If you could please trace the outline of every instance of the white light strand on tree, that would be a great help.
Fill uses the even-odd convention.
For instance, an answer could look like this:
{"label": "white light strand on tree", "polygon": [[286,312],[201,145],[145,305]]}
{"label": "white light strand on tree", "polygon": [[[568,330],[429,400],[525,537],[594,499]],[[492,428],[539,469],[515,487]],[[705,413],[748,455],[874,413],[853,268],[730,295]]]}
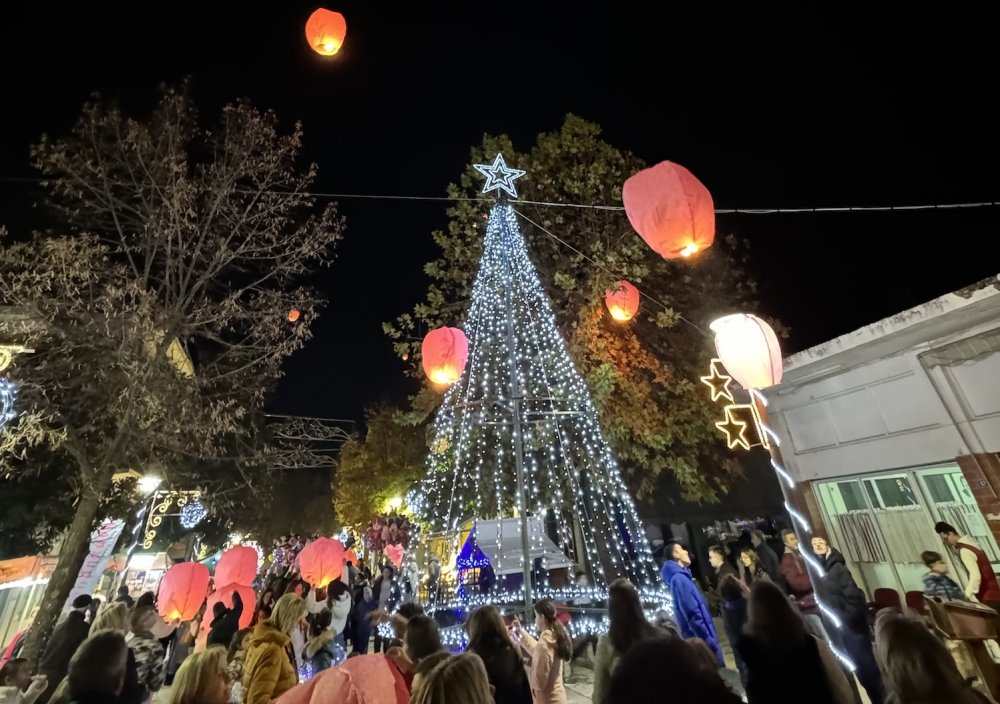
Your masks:
{"label": "white light strand on tree", "polygon": [[[452,552],[457,552],[460,526],[472,521],[514,517],[526,509],[535,522],[554,524],[558,547],[565,553],[574,552],[579,565],[589,567],[600,599],[612,579],[626,576],[653,601],[669,605],[669,596],[661,581],[633,501],[599,426],[597,410],[559,332],[549,301],[529,257],[514,209],[504,201],[493,206],[487,224],[482,261],[473,286],[471,304],[464,330],[469,340],[470,360],[462,377],[448,390],[436,417],[425,479],[407,501],[429,528],[428,534],[452,534]],[[512,372],[522,393],[523,452],[526,507],[516,491],[511,406]],[[498,574],[497,593],[458,599],[466,605],[509,602],[519,590],[504,593],[506,579]],[[512,555],[502,555],[504,521],[498,521],[496,540],[488,557],[494,565],[512,566]],[[543,547],[543,531],[529,530],[533,555]],[[540,582],[536,588],[555,597],[573,598]],[[508,314],[513,318],[514,350],[508,350]],[[575,517],[583,541],[576,540],[572,522]],[[518,548],[516,564],[523,569],[523,554]]]}
{"label": "white light strand on tree", "polygon": [[0,432],[2,432],[11,421],[15,419],[17,415],[15,407],[17,392],[16,385],[11,381],[5,377],[0,379]]}

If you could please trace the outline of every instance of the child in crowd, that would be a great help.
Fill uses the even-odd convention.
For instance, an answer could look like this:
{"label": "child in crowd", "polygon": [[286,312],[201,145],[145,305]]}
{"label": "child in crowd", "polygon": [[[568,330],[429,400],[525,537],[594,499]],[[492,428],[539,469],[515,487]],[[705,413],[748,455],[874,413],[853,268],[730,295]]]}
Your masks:
{"label": "child in crowd", "polygon": [[929,597],[938,597],[945,601],[956,600],[966,600],[963,590],[957,583],[947,576],[948,566],[944,559],[939,553],[932,551],[925,551],[920,556],[929,572],[923,576],[924,594]]}

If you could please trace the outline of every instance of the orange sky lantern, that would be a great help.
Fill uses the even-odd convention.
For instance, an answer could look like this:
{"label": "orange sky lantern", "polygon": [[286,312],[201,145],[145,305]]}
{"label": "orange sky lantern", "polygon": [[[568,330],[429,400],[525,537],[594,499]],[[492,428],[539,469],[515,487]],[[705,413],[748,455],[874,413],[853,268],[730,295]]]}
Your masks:
{"label": "orange sky lantern", "polygon": [[611,315],[615,320],[624,322],[632,319],[638,311],[640,303],[640,294],[637,288],[627,281],[621,280],[606,292],[605,302]]}
{"label": "orange sky lantern", "polygon": [[421,348],[423,369],[430,380],[437,384],[451,384],[459,379],[466,365],[468,354],[468,341],[462,329],[447,327],[442,327],[431,331],[424,337]]}
{"label": "orange sky lantern", "polygon": [[735,314],[718,318],[709,325],[714,334],[717,353],[728,373],[746,389],[763,389],[780,383],[783,375],[783,363],[781,350],[776,334],[768,323],[751,314]]}
{"label": "orange sky lantern", "polygon": [[180,620],[185,621],[194,619],[206,597],[210,576],[208,568],[200,563],[192,562],[174,564],[166,571],[161,579],[157,603],[160,615],[168,621]]}
{"label": "orange sky lantern", "polygon": [[217,588],[224,585],[235,584],[247,586],[251,585],[257,574],[258,564],[258,555],[254,548],[247,546],[235,546],[224,552],[217,563],[215,570],[214,581]]}
{"label": "orange sky lantern", "polygon": [[293,308],[289,310],[287,317],[288,321],[293,323],[297,322],[300,318],[301,314],[300,310],[296,308]]}
{"label": "orange sky lantern", "polygon": [[299,562],[302,578],[314,587],[319,588],[325,587],[331,582],[339,578],[343,572],[345,551],[342,543],[334,539],[322,537],[307,544],[299,554]]}
{"label": "orange sky lantern", "polygon": [[307,21],[305,28],[305,34],[310,47],[317,53],[323,56],[332,56],[338,53],[343,45],[347,30],[346,20],[341,13],[319,8],[312,13]]}
{"label": "orange sky lantern", "polygon": [[622,193],[626,213],[632,226],[649,246],[665,259],[686,258],[711,246],[715,236],[715,217],[713,200],[709,191],[692,173],[682,166],[668,161],[663,162],[638,172],[625,181]]}
{"label": "orange sky lantern", "polygon": [[238,592],[243,603],[243,609],[239,621],[239,629],[248,628],[252,623],[256,605],[256,594],[251,586],[239,584],[228,584],[216,590],[208,599],[206,607],[206,617],[203,621],[202,628],[207,630],[212,619],[208,615],[213,613],[214,604],[220,601],[228,608],[233,608],[232,600],[233,594]]}

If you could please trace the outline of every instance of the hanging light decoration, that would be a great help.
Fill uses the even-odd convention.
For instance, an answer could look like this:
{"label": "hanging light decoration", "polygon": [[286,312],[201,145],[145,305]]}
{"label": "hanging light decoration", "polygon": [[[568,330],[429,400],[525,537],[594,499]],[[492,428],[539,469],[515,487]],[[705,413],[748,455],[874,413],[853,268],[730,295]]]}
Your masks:
{"label": "hanging light decoration", "polygon": [[196,527],[207,516],[207,509],[200,501],[194,500],[184,505],[180,511],[180,523],[183,528],[188,530]]}
{"label": "hanging light decoration", "polygon": [[305,34],[310,47],[318,54],[329,57],[338,53],[342,47],[347,31],[347,26],[345,18],[341,13],[328,10],[324,8],[319,8],[312,13],[307,21],[305,28]]}
{"label": "hanging light decoration", "polygon": [[632,319],[638,311],[640,303],[640,294],[637,288],[626,281],[622,280],[616,283],[613,288],[606,291],[605,302],[612,317],[618,321],[625,322]]}
{"label": "hanging light decoration", "polygon": [[466,364],[468,356],[468,342],[464,332],[460,328],[442,327],[431,331],[424,337],[421,348],[423,369],[430,380],[437,384],[452,384],[460,378]]}
{"label": "hanging light decoration", "polygon": [[622,193],[626,213],[633,227],[648,245],[665,259],[688,257],[711,246],[715,235],[715,216],[713,199],[707,188],[687,169],[675,163],[665,161],[635,174],[625,181]]}
{"label": "hanging light decoration", "polygon": [[714,334],[717,353],[728,373],[746,389],[763,389],[780,383],[783,373],[783,364],[781,350],[776,334],[768,323],[751,314],[734,314],[718,318],[709,325]]}
{"label": "hanging light decoration", "polygon": [[165,572],[160,582],[157,604],[160,615],[168,621],[180,620],[184,621],[194,619],[206,597],[210,576],[208,568],[204,565],[197,562],[184,562],[173,565]]}

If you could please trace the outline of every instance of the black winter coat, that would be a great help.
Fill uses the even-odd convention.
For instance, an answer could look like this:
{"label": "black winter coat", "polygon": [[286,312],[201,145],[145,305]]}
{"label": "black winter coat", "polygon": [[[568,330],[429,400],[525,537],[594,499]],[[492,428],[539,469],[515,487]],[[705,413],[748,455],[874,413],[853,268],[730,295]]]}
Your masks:
{"label": "black winter coat", "polygon": [[232,597],[233,609],[228,609],[220,616],[212,621],[207,639],[207,646],[220,645],[228,648],[239,628],[239,621],[242,615],[244,606],[241,598],[238,592],[234,592]]}
{"label": "black winter coat", "polygon": [[868,632],[867,613],[867,601],[864,594],[857,585],[846,565],[845,557],[838,551],[831,548],[831,552],[825,557],[824,564],[825,573],[819,583],[820,599],[854,632]]}
{"label": "black winter coat", "polygon": [[747,682],[746,691],[749,704],[835,704],[835,697],[826,677],[826,673],[816,641],[813,637],[807,635],[801,647],[776,650],[753,637],[744,635],[738,640],[737,649],[745,664],[747,672]]}
{"label": "black winter coat", "polygon": [[482,644],[472,651],[482,659],[486,668],[489,682],[495,689],[494,700],[496,704],[532,704],[532,693],[523,662],[517,652],[507,643],[501,644]]}
{"label": "black winter coat", "polygon": [[54,690],[65,677],[68,671],[69,662],[79,646],[88,637],[89,625],[85,622],[83,613],[75,610],[69,613],[64,620],[57,625],[49,640],[39,664],[38,673],[47,676],[49,683],[49,688],[38,699],[42,702],[47,702]]}
{"label": "black winter coat", "polygon": [[780,567],[780,561],[777,555],[765,541],[761,545],[755,548],[762,568],[771,578],[776,584],[785,588],[783,576]]}

